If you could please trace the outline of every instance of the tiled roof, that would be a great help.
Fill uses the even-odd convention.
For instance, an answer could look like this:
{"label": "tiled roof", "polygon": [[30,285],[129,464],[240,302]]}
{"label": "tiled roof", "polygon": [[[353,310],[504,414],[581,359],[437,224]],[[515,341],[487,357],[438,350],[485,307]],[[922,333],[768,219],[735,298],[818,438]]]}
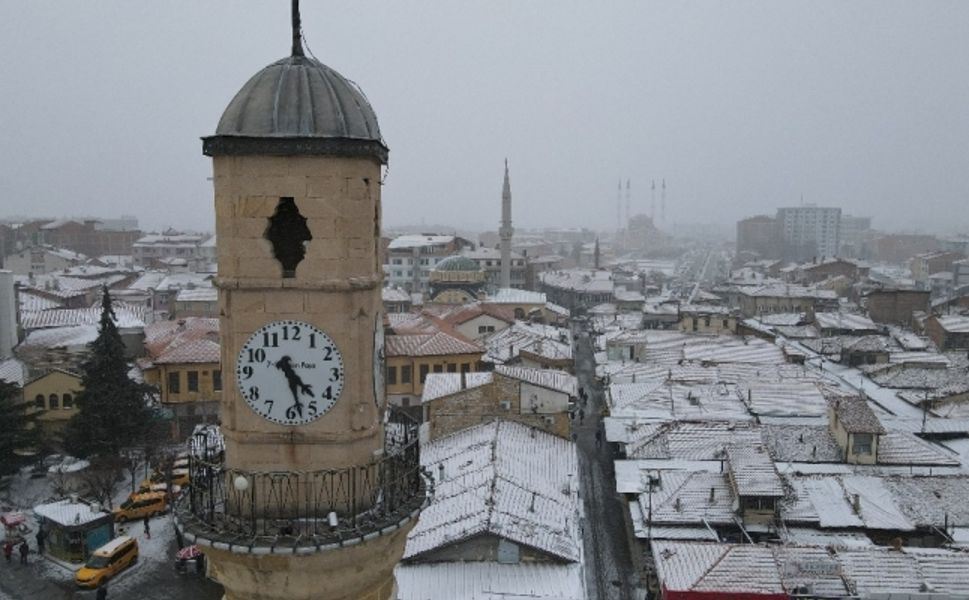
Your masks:
{"label": "tiled roof", "polygon": [[811,381],[797,380],[776,383],[752,382],[747,387],[748,392],[745,399],[751,412],[760,416],[822,416],[826,413],[827,403],[817,384]]}
{"label": "tiled roof", "polygon": [[666,592],[682,592],[735,593],[750,596],[756,594],[786,597],[776,560],[769,547],[758,545],[736,545],[690,542],[653,541],[652,551],[660,584]]}
{"label": "tiled roof", "polygon": [[385,340],[385,351],[387,357],[398,356],[440,356],[460,354],[478,354],[482,352],[482,348],[478,345],[464,339],[457,334],[451,334],[440,331],[436,333],[411,335],[397,334],[388,335]]}
{"label": "tiled roof", "polygon": [[877,331],[879,328],[871,319],[862,315],[842,312],[819,312],[815,314],[815,320],[818,327],[823,330],[873,331]]}
{"label": "tiled roof", "polygon": [[865,399],[853,397],[843,397],[832,401],[832,406],[840,424],[849,433],[861,433],[884,434],[885,430]]}
{"label": "tiled roof", "polygon": [[145,345],[149,358],[156,364],[210,363],[218,363],[220,359],[219,332],[219,322],[217,318],[191,317],[179,320],[157,322],[145,328]]}
{"label": "tiled roof", "polygon": [[726,455],[730,470],[730,474],[739,496],[772,497],[782,497],[784,493],[783,485],[772,460],[764,447],[758,444],[753,445],[746,444],[742,445],[731,445],[726,448]]}
{"label": "tiled roof", "polygon": [[645,492],[639,494],[638,501],[643,515],[651,514],[653,523],[669,525],[682,524],[702,525],[705,521],[712,524],[734,524],[735,513],[734,504],[736,500],[725,473],[693,472],[673,470],[659,472],[660,483],[651,493]]}
{"label": "tiled roof", "polygon": [[183,289],[179,290],[176,296],[176,302],[213,302],[218,301],[219,296],[218,289],[211,287],[201,287],[203,288]]}
{"label": "tiled roof", "polygon": [[[30,331],[38,329],[80,325],[95,325],[100,322],[101,312],[101,306],[80,309],[55,309],[36,312],[27,312],[22,315],[22,324],[25,330]],[[117,327],[122,329],[131,328],[142,328],[150,319],[150,312],[147,307],[115,301],[113,307]]]}

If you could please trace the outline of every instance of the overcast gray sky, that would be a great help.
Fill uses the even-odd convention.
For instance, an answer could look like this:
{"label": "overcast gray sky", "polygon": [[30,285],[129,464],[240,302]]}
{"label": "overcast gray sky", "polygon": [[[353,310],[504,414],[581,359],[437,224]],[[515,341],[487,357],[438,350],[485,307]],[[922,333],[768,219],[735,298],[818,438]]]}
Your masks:
{"label": "overcast gray sky", "polygon": [[[453,2],[363,0],[324,2],[303,1],[303,23],[309,47],[319,59],[360,84],[373,104],[392,156],[384,194],[385,225],[444,222],[467,228],[495,227],[499,218],[502,162],[506,155],[511,163],[515,226],[616,226],[616,179],[632,179],[633,212],[649,212],[649,180],[668,180],[668,221],[726,222],[804,200],[874,217],[877,228],[969,230],[969,1],[784,2],[584,2],[560,0]],[[137,214],[144,227],[213,227],[209,160],[201,155],[200,136],[211,134],[225,105],[253,73],[289,52],[289,1],[112,0],[79,2],[0,0],[0,214]]]}

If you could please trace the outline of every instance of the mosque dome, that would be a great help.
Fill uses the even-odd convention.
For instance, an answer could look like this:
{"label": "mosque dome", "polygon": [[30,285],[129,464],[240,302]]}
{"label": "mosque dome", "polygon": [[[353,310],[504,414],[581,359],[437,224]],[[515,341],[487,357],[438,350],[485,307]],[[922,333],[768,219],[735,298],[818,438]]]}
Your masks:
{"label": "mosque dome", "polygon": [[434,267],[433,271],[444,272],[477,272],[482,271],[476,262],[465,256],[461,255],[454,255],[443,259]]}

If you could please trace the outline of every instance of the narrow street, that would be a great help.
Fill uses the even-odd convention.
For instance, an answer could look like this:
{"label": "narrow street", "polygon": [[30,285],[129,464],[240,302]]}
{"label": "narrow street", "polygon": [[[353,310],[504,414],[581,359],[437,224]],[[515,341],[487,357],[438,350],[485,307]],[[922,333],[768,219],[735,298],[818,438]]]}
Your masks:
{"label": "narrow street", "polygon": [[638,571],[634,564],[629,545],[628,510],[624,499],[616,495],[613,458],[606,442],[597,443],[596,432],[602,430],[601,414],[604,401],[602,392],[595,383],[594,361],[591,340],[576,325],[572,331],[579,334],[575,348],[575,370],[579,385],[589,395],[584,407],[580,398],[578,407],[585,417],[576,416],[573,426],[578,452],[583,498],[587,520],[583,532],[585,548],[586,581],[589,600],[632,600],[637,598],[635,591],[640,585]]}

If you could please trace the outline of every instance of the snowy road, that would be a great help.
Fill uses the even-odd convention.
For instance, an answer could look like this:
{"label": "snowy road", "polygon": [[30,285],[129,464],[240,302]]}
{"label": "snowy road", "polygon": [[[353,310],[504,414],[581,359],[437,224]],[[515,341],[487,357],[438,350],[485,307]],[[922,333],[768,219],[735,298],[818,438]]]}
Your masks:
{"label": "snowy road", "polygon": [[573,429],[578,447],[582,490],[587,518],[583,533],[588,600],[632,600],[635,596],[634,591],[639,585],[639,578],[630,549],[626,507],[616,492],[612,457],[606,444],[597,445],[595,437],[602,425],[599,411],[603,401],[601,392],[595,385],[592,352],[589,338],[583,336],[577,341],[576,356],[576,373],[580,386],[588,392],[589,399],[583,410],[585,418],[574,420]]}

